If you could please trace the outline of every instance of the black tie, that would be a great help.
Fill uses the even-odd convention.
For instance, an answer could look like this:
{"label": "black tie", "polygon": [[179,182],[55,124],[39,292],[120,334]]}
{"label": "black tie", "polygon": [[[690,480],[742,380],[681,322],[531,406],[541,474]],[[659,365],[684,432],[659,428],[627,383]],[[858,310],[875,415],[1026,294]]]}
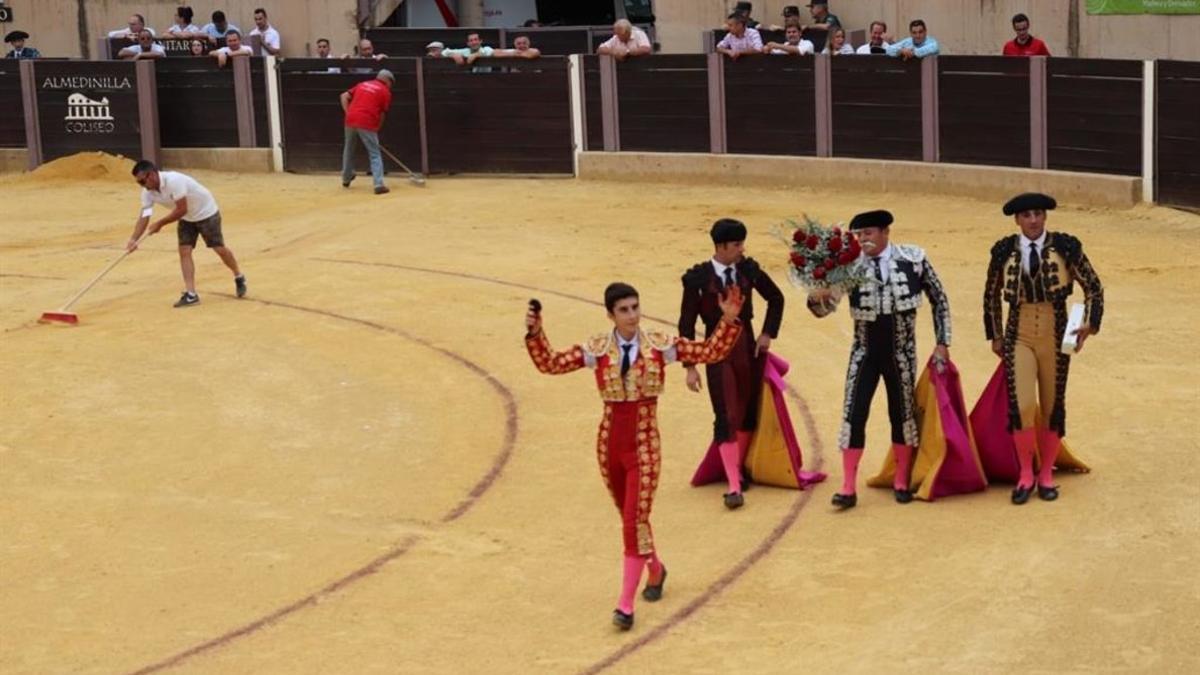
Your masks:
{"label": "black tie", "polygon": [[733,267],[727,267],[724,271],[724,283],[725,289],[734,286],[733,271]]}
{"label": "black tie", "polygon": [[1029,274],[1031,278],[1036,278],[1040,269],[1040,258],[1036,243],[1031,243],[1028,262],[1029,264]]}
{"label": "black tie", "polygon": [[874,265],[875,271],[875,275],[878,280],[881,284],[885,282],[884,281],[881,265],[881,258],[877,256],[878,257],[872,257],[871,260]]}
{"label": "black tie", "polygon": [[621,347],[623,351],[621,366],[621,377],[624,378],[631,367],[630,356],[630,350],[633,345],[631,344],[622,344]]}

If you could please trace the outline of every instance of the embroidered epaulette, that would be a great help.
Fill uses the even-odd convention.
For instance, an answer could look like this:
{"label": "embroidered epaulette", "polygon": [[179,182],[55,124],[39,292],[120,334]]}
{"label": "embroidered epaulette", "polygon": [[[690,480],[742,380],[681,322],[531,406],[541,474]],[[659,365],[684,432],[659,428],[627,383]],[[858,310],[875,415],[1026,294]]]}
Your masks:
{"label": "embroidered epaulette", "polygon": [[674,345],[676,339],[673,335],[657,330],[650,330],[643,333],[649,345],[659,351],[665,351]]}
{"label": "embroidered epaulette", "polygon": [[681,279],[685,288],[703,288],[706,282],[707,277],[705,267],[711,268],[710,262],[703,262],[695,265],[685,272]]}
{"label": "embroidered epaulette", "polygon": [[611,332],[594,335],[585,342],[584,347],[585,351],[594,357],[598,357],[607,353],[609,349],[612,336]]}
{"label": "embroidered epaulette", "polygon": [[898,258],[915,264],[924,262],[926,256],[924,250],[919,246],[907,244],[898,244],[894,245]]}
{"label": "embroidered epaulette", "polygon": [[999,240],[994,244],[991,250],[991,256],[994,262],[995,260],[1006,258],[1012,254],[1015,245],[1019,235],[1010,235]]}
{"label": "embroidered epaulette", "polygon": [[1053,246],[1061,251],[1068,260],[1073,261],[1077,260],[1082,250],[1082,245],[1079,239],[1069,234],[1060,232],[1049,233]]}

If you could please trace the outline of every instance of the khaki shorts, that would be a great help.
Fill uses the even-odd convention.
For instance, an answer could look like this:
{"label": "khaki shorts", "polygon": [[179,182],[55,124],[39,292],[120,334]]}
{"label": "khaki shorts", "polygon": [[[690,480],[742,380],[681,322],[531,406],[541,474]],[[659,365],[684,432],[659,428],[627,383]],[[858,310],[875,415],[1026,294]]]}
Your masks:
{"label": "khaki shorts", "polygon": [[177,230],[179,246],[196,246],[198,237],[202,237],[207,247],[211,248],[224,246],[223,236],[221,226],[221,216],[219,212],[206,219],[196,222],[180,220]]}

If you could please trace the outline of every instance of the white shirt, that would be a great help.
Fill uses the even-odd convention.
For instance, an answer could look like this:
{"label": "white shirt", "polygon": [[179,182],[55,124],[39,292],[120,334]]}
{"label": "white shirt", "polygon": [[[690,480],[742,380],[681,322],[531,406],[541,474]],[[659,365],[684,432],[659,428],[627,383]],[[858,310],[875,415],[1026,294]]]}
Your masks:
{"label": "white shirt", "polygon": [[[159,43],[152,43],[150,48],[148,51],[154,54],[166,55],[165,49]],[[134,44],[121,50],[123,52],[127,51],[135,54],[139,54],[148,50],[143,50],[140,44]]]}
{"label": "white shirt", "polygon": [[211,52],[211,54],[223,54],[227,56],[238,55],[253,55],[253,51],[249,46],[241,45],[235,52],[228,47],[222,47]]}
{"label": "white shirt", "polygon": [[[629,351],[630,357],[630,367],[632,372],[632,367],[640,355],[640,333],[635,335],[632,340],[626,341],[615,328],[612,334],[617,344],[618,359],[623,358],[623,345],[632,345]],[[678,361],[678,347],[672,346],[662,351],[665,365]],[[589,368],[596,368],[599,362],[595,356],[584,349],[584,358],[585,366]]]}
{"label": "white shirt", "polygon": [[182,27],[177,24],[171,24],[173,25],[163,32],[167,34],[177,35],[182,34],[197,33],[201,32],[199,28],[192,24],[187,25]]}
{"label": "white shirt", "polygon": [[646,33],[637,27],[633,27],[630,38],[628,42],[623,42],[615,34],[599,46],[601,47],[614,48],[619,45],[624,46],[630,50],[645,47],[650,48],[652,45]]}
{"label": "white shirt", "polygon": [[[859,55],[871,55],[871,46],[870,42],[868,42],[857,49],[855,53]],[[885,49],[890,46],[890,43],[883,41],[880,46],[880,47]],[[881,56],[886,54],[880,53]]]}
{"label": "white shirt", "polygon": [[251,36],[261,36],[263,44],[270,46],[274,50],[280,50],[280,35],[273,27],[269,26],[265,31],[260,31],[257,27],[248,34]]}
{"label": "white shirt", "polygon": [[730,269],[733,271],[732,276],[733,282],[737,284],[738,278],[737,270],[735,265],[724,265],[714,258],[710,261],[723,287],[726,279],[725,276],[725,270]]}
{"label": "white shirt", "polygon": [[215,215],[218,211],[217,203],[211,193],[194,179],[183,173],[171,171],[159,171],[160,188],[155,191],[143,188],[141,195],[142,216],[150,216],[154,203],[173,209],[179,199],[187,198],[187,212],[181,219],[191,222],[199,222]]}
{"label": "white shirt", "polygon": [[[837,52],[840,55],[851,55],[855,54],[855,50],[849,42],[845,42],[842,46]],[[827,54],[831,52],[830,45],[827,44],[823,50],[822,54],[823,53]]]}
{"label": "white shirt", "polygon": [[1028,275],[1030,271],[1029,266],[1029,259],[1030,247],[1036,243],[1039,256],[1039,258],[1044,250],[1047,234],[1045,230],[1037,240],[1030,240],[1022,233],[1019,238],[1021,254],[1021,264],[1023,271]]}
{"label": "white shirt", "polygon": [[[810,40],[801,39],[797,45],[792,45],[799,48],[799,55],[810,55],[815,53],[815,46]],[[786,55],[790,53],[781,49],[773,49],[770,54],[777,55]]]}
{"label": "white shirt", "polygon": [[[108,32],[108,37],[113,38],[136,38],[136,34],[127,27],[125,28]],[[146,30],[149,30],[152,36],[156,36],[155,32],[152,28],[146,27]]]}
{"label": "white shirt", "polygon": [[[886,284],[889,278],[891,259],[893,255],[893,248],[890,243],[877,258],[879,261],[879,272],[882,278],[882,282]],[[872,260],[872,256],[867,255],[867,265],[873,278],[875,275],[875,264]]]}

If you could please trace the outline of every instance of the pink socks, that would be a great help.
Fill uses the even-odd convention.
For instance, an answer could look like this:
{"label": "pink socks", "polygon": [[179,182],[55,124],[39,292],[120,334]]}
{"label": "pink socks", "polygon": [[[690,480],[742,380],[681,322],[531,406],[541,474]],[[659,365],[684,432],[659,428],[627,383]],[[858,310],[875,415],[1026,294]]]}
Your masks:
{"label": "pink socks", "polygon": [[842,488],[839,494],[848,495],[856,495],[856,487],[858,466],[864,451],[862,448],[846,448],[842,450],[842,459],[844,474],[844,478]]}
{"label": "pink socks", "polygon": [[[647,556],[627,555],[624,558],[624,565],[622,589],[618,605],[618,609],[626,614],[632,614],[634,610],[634,597],[641,580],[642,573],[647,561]],[[661,571],[661,562],[658,562],[659,567]],[[655,555],[654,560],[658,561]]]}
{"label": "pink socks", "polygon": [[1038,478],[1038,484],[1043,487],[1053,487],[1053,470],[1061,445],[1061,440],[1057,433],[1048,429],[1038,429],[1037,434],[1040,451],[1040,466]]}
{"label": "pink socks", "polygon": [[739,445],[737,442],[725,442],[718,446],[719,452],[728,483],[728,493],[741,494],[741,461]]}
{"label": "pink socks", "polygon": [[1020,473],[1017,484],[1019,488],[1032,488],[1034,483],[1033,468],[1033,456],[1037,447],[1036,433],[1035,429],[1021,429],[1012,433],[1016,449]]}
{"label": "pink socks", "polygon": [[907,491],[909,486],[909,474],[911,469],[913,454],[913,450],[912,446],[893,443],[892,448],[896,464],[893,482],[893,488],[896,490]]}

